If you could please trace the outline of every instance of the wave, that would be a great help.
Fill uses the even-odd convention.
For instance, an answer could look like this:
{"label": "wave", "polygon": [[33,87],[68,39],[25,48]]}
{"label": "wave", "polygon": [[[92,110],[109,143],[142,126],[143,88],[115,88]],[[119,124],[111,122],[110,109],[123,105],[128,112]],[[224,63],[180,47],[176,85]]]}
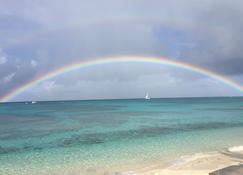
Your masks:
{"label": "wave", "polygon": [[243,151],[243,146],[241,145],[239,146],[235,146],[228,148],[228,151],[231,152],[239,152]]}
{"label": "wave", "polygon": [[199,159],[206,158],[213,156],[215,156],[216,152],[212,152],[204,153],[198,152],[200,153],[196,153],[191,155],[184,155],[172,162],[171,166],[168,168],[178,167],[182,166],[190,162],[192,162]]}
{"label": "wave", "polygon": [[[182,166],[186,164],[194,161],[200,159],[207,158],[215,156],[219,154],[221,154],[222,149],[221,151],[217,151],[205,152],[206,153],[201,152],[189,155],[184,155],[180,157],[172,162],[171,163],[169,167],[169,168],[173,168]],[[227,148],[227,151],[233,153],[240,153],[240,155],[243,151],[243,145],[238,145],[240,146],[234,146]]]}

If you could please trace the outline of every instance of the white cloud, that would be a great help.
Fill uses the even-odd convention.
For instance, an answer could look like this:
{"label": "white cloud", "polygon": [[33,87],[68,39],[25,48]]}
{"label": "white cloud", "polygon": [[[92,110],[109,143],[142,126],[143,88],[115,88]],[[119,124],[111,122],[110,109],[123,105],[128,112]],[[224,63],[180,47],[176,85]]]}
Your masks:
{"label": "white cloud", "polygon": [[35,68],[38,64],[36,60],[31,60],[30,64],[32,68]]}
{"label": "white cloud", "polygon": [[5,54],[3,52],[1,48],[0,49],[0,64],[5,64],[7,62],[7,58]]}
{"label": "white cloud", "polygon": [[43,89],[47,90],[45,91],[50,91],[55,87],[56,83],[55,81],[47,81],[42,84]]}
{"label": "white cloud", "polygon": [[7,62],[7,58],[5,56],[1,56],[0,54],[0,64],[5,64]]}
{"label": "white cloud", "polygon": [[14,77],[16,74],[17,73],[13,72],[7,75],[8,76],[3,77],[1,82],[6,83],[10,82]]}

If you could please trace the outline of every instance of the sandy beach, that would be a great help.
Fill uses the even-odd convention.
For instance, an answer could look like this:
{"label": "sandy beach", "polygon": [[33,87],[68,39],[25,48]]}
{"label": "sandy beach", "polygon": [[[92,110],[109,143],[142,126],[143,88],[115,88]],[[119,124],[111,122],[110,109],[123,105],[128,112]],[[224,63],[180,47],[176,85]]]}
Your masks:
{"label": "sandy beach", "polygon": [[[143,166],[139,165],[132,168],[129,166],[120,168],[125,170],[124,171],[108,170],[101,168],[90,168],[85,172],[81,172],[81,174],[90,175],[207,175],[211,172],[219,169],[233,165],[238,165],[243,163],[243,146],[235,146],[237,147],[232,147],[223,151],[219,152],[199,153],[192,155],[183,156],[177,159],[170,162],[165,163],[161,162],[161,165],[149,165],[151,166],[145,165]],[[76,169],[77,170],[72,172],[72,175],[80,174],[80,172],[80,170]]]}
{"label": "sandy beach", "polygon": [[147,170],[139,172],[133,173],[131,174],[146,175],[207,175],[211,172],[232,165],[237,165],[242,163],[243,161],[243,147],[241,146],[235,146],[237,147],[232,147],[221,152],[199,153],[192,155],[184,156],[178,159],[173,162],[167,167],[158,167],[155,169]]}

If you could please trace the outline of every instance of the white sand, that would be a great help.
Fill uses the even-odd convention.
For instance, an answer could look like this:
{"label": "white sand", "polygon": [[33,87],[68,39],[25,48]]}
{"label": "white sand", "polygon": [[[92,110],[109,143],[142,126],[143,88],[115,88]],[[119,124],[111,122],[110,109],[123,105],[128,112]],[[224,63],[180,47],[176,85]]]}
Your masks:
{"label": "white sand", "polygon": [[189,156],[185,156],[177,160],[169,166],[165,168],[160,168],[148,170],[149,171],[139,172],[135,173],[135,174],[140,175],[208,175],[210,171],[211,172],[215,170],[219,169],[232,165],[236,165],[242,163],[243,163],[243,150],[234,148],[224,152],[216,152],[204,154],[197,154]]}

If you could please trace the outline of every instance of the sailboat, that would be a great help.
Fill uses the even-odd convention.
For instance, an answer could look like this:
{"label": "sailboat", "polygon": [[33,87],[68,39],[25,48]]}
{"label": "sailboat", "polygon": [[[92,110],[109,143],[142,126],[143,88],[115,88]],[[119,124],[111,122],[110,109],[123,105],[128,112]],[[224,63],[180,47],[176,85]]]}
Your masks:
{"label": "sailboat", "polygon": [[150,98],[148,94],[147,92],[145,98],[147,100],[151,99]]}

